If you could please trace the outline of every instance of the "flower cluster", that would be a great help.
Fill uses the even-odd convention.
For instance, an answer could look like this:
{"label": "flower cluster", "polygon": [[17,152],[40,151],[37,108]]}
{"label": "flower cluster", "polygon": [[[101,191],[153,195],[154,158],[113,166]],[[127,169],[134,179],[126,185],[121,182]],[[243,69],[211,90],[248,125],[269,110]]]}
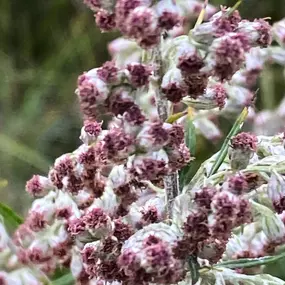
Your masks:
{"label": "flower cluster", "polygon": [[[272,137],[260,137],[244,132],[230,138],[228,154],[215,174],[212,167],[220,158],[220,152],[205,161],[189,185],[179,185],[179,175],[187,170],[191,159],[189,137],[185,137],[184,126],[175,119],[182,117],[181,121],[189,117],[185,104],[193,107],[193,121],[195,126],[208,137],[218,137],[219,133],[209,118],[213,111],[230,112],[251,104],[253,95],[250,90],[266,61],[281,58],[280,47],[269,47],[272,33],[277,43],[284,44],[284,21],[275,24],[273,30],[263,18],[252,21],[242,20],[237,10],[223,7],[217,12],[210,6],[205,9],[199,1],[143,0],[84,0],[85,4],[95,12],[96,22],[103,32],[117,28],[127,39],[119,39],[110,45],[112,60],[79,76],[76,91],[84,121],[80,136],[82,143],[75,151],[63,155],[56,159],[47,176],[34,175],[26,184],[26,191],[35,198],[24,222],[19,226],[10,240],[1,220],[0,227],[0,284],[47,284],[58,269],[69,268],[76,285],[105,284],[184,284],[193,272],[192,260],[198,268],[206,264],[223,265],[219,261],[244,257],[259,257],[274,253],[285,240],[285,189],[284,168],[285,154],[283,133]],[[252,280],[250,284],[259,279],[232,271],[208,269],[207,279],[224,285],[230,273],[237,280]],[[187,36],[174,30],[180,26],[183,30],[203,8],[206,13],[206,23],[197,23]],[[101,120],[107,116],[111,119],[106,125]],[[278,278],[268,277],[275,284],[279,284]]]}

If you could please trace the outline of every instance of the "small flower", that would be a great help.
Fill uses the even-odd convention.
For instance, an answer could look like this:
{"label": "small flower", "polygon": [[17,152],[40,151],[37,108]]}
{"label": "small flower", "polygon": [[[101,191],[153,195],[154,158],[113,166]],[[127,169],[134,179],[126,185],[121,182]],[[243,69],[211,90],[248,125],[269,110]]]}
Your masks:
{"label": "small flower", "polygon": [[251,223],[253,219],[252,211],[250,202],[246,199],[245,198],[241,198],[238,203],[238,208],[237,215],[236,219],[235,224],[236,227],[247,223]]}
{"label": "small flower", "polygon": [[190,151],[186,145],[186,144],[183,143],[178,146],[180,147],[176,147],[166,150],[167,152],[169,161],[168,164],[170,171],[174,171],[182,169],[185,166],[190,162],[191,158],[191,156]]}
{"label": "small flower", "polygon": [[95,15],[96,20],[96,24],[100,29],[103,32],[109,32],[115,29],[116,25],[116,15],[113,13],[111,13],[104,9],[100,9]]}
{"label": "small flower", "polygon": [[113,235],[119,240],[117,241],[123,242],[130,238],[130,237],[133,233],[133,231],[130,225],[127,224],[122,222],[120,219],[116,219],[115,221],[114,219],[114,230]]}
{"label": "small flower", "polygon": [[246,178],[242,173],[238,173],[238,174],[229,177],[229,178],[223,185],[223,189],[228,191],[234,194],[239,195],[246,193],[249,189],[249,186]]}
{"label": "small flower", "polygon": [[168,161],[168,157],[165,151],[161,150],[157,152],[152,152],[151,154],[147,155],[145,155],[137,156],[128,162],[128,166],[130,173],[131,173],[136,177],[140,179],[150,180],[151,181],[156,180],[162,177],[168,173],[167,163]]}
{"label": "small flower", "polygon": [[272,39],[271,34],[271,27],[268,22],[263,19],[256,19],[252,22],[245,20],[241,21],[238,25],[237,29],[236,30],[237,32],[244,33],[248,37],[250,44],[254,46],[257,45],[262,47],[266,47],[271,44]]}
{"label": "small flower", "polygon": [[147,85],[149,82],[149,78],[151,74],[151,71],[150,67],[143,64],[137,63],[127,64],[127,69],[129,73],[128,76],[129,79],[131,84],[135,87],[137,88],[140,87]]}
{"label": "small flower", "polygon": [[178,124],[172,124],[170,128],[166,131],[168,131],[169,141],[168,145],[172,147],[173,146],[178,146],[184,143],[184,130],[182,125]]}
{"label": "small flower", "polygon": [[136,145],[138,149],[148,151],[157,151],[167,144],[169,139],[168,132],[163,126],[163,123],[159,121],[149,122],[151,121],[146,121],[143,125],[141,130],[138,134],[136,140]]}
{"label": "small flower", "polygon": [[128,109],[134,105],[135,105],[133,98],[130,96],[131,94],[129,89],[122,87],[118,87],[113,90],[111,95],[109,99],[108,100],[108,107],[109,111],[113,113],[115,115],[123,115]]}
{"label": "small flower", "polygon": [[178,103],[183,97],[187,95],[187,88],[183,79],[181,72],[178,68],[173,68],[169,70],[168,70],[164,76],[163,75],[162,83],[161,87],[163,92],[168,100],[174,103]]}
{"label": "small flower", "polygon": [[206,59],[207,63],[205,69],[209,68],[213,70],[214,75],[221,80],[229,80],[235,72],[239,70],[244,62],[245,58],[245,54],[249,49],[248,41],[246,35],[239,33],[230,33],[214,40],[209,49],[210,53]]}
{"label": "small flower", "polygon": [[212,83],[210,84],[209,84],[205,91],[203,98],[213,101],[215,106],[219,107],[220,111],[225,105],[226,101],[227,97],[228,97],[226,88],[224,87],[222,83]]}
{"label": "small flower", "polygon": [[196,192],[195,193],[194,201],[199,207],[204,208],[210,211],[212,199],[215,195],[217,191],[214,187],[208,186],[206,186]]}
{"label": "small flower", "polygon": [[184,235],[191,237],[192,242],[196,243],[200,241],[202,241],[208,238],[209,236],[208,217],[206,212],[201,211],[197,211],[190,214],[187,218],[183,226]]}
{"label": "small flower", "polygon": [[51,182],[48,178],[38,175],[34,175],[26,184],[26,191],[30,194],[35,197],[42,197],[47,194],[47,192],[53,188],[53,186]]}
{"label": "small flower", "polygon": [[209,75],[208,73],[204,72],[198,72],[200,73],[190,74],[183,74],[184,84],[186,85],[187,93],[190,97],[195,99],[200,96],[203,95],[206,89],[208,83]]}
{"label": "small flower", "polygon": [[243,169],[247,166],[252,155],[255,150],[256,152],[257,144],[257,139],[255,135],[248,133],[244,132],[237,135],[231,139],[231,146],[230,153],[231,165],[232,169],[237,170]]}
{"label": "small flower", "polygon": [[95,142],[97,139],[102,130],[101,125],[102,127],[102,123],[98,123],[97,121],[85,120],[84,123],[84,125],[81,130],[81,134],[80,137],[81,141],[87,145],[89,145]]}
{"label": "small flower", "polygon": [[199,71],[204,65],[203,59],[196,48],[187,41],[186,43],[182,43],[177,47],[176,54],[178,61],[177,67],[182,71],[183,75],[185,74],[186,75],[198,73]]}
{"label": "small flower", "polygon": [[[171,284],[176,283],[181,280],[184,276],[183,263],[174,257],[171,240],[174,238],[174,242],[177,238],[171,229],[166,230],[166,225],[162,227],[161,223],[157,224],[152,224],[135,233],[129,240],[124,243],[120,257],[119,255],[118,263],[119,267],[123,270],[129,281],[136,280],[143,282],[149,280],[156,283]],[[165,233],[163,228],[167,231]]]}
{"label": "small flower", "polygon": [[158,43],[159,39],[159,33],[158,20],[157,16],[153,10],[153,9],[143,6],[141,6],[136,8],[132,11],[131,12],[126,20],[126,31],[128,36],[137,40],[141,43],[141,40],[146,40],[150,37],[154,36],[157,37],[157,42],[153,43],[155,44]]}
{"label": "small flower", "polygon": [[89,209],[83,217],[82,215],[82,220],[85,225],[86,229],[88,229],[92,234],[93,235],[97,237],[101,237],[105,235],[110,233],[112,230],[112,225],[110,217],[101,209],[99,208],[92,208],[94,209]]}
{"label": "small flower", "polygon": [[78,77],[78,87],[76,93],[78,96],[82,111],[86,117],[92,118],[96,117],[96,109],[98,108],[97,104],[101,104],[109,97],[109,90],[105,82],[97,77],[97,70],[91,70]]}
{"label": "small flower", "polygon": [[238,11],[236,10],[232,13],[229,15],[227,15],[228,9],[223,8],[223,9],[215,14],[210,18],[208,22],[203,23],[193,30],[193,38],[198,42],[206,44],[209,44],[216,38],[222,37],[228,33],[235,32],[233,31],[237,28],[238,24],[241,20],[241,18]]}
{"label": "small flower", "polygon": [[125,120],[132,125],[141,125],[145,122],[146,118],[144,114],[142,112],[140,108],[136,105],[132,105],[131,107],[127,109],[123,116],[124,121]]}
{"label": "small flower", "polygon": [[115,84],[119,82],[120,82],[121,78],[120,78],[121,76],[119,68],[117,67],[116,66],[114,61],[108,61],[104,63],[103,66],[97,69],[97,74],[100,79],[109,84]]}
{"label": "small flower", "polygon": [[135,0],[131,1],[127,0],[120,0],[116,1],[116,6],[115,8],[116,12],[117,24],[122,33],[125,33],[126,31],[126,20],[131,12],[137,7],[142,6],[148,6],[150,3],[150,1],[146,0]]}
{"label": "small flower", "polygon": [[114,129],[109,130],[107,134],[104,136],[103,141],[104,143],[103,148],[106,153],[108,159],[114,161],[120,161],[125,159],[134,152],[135,148],[134,145],[134,141],[132,137],[131,137],[127,134],[121,129],[117,128],[112,128]]}
{"label": "small flower", "polygon": [[158,19],[159,27],[163,29],[170,30],[181,22],[181,18],[180,14],[181,12],[178,7],[178,5],[175,5],[173,1],[171,0],[163,0],[158,2],[155,8],[156,12],[158,15]]}

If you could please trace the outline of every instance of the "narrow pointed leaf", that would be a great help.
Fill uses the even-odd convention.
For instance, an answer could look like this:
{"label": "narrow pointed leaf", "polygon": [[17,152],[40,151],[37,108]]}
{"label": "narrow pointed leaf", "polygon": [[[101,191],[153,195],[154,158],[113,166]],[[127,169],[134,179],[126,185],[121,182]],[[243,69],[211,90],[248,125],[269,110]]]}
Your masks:
{"label": "narrow pointed leaf", "polygon": [[191,255],[189,258],[188,263],[190,268],[191,278],[191,284],[193,285],[197,283],[199,279],[200,276],[199,271],[200,267],[196,256]]}
{"label": "narrow pointed leaf", "polygon": [[245,258],[234,260],[225,261],[218,264],[217,265],[217,266],[224,267],[232,269],[241,268],[247,268],[264,265],[275,262],[281,259],[285,258],[285,253],[280,254],[275,256],[267,256],[259,258]]}
{"label": "narrow pointed leaf", "polygon": [[[191,117],[189,115],[187,118],[185,133],[185,142],[190,151],[192,158],[195,154],[196,148],[196,130]],[[182,187],[190,182],[191,177],[190,177],[192,165],[191,161],[181,170],[180,175],[180,182]]]}
{"label": "narrow pointed leaf", "polygon": [[210,177],[211,175],[215,174],[223,162],[227,154],[229,146],[230,139],[237,134],[240,130],[248,114],[248,109],[246,106],[236,120],[233,126],[223,144],[220,151],[218,156],[215,162],[212,167],[212,168],[208,176]]}
{"label": "narrow pointed leaf", "polygon": [[19,225],[23,223],[23,219],[10,208],[6,205],[2,203],[0,203],[0,215],[3,217],[6,227],[10,229],[11,230],[15,230]]}

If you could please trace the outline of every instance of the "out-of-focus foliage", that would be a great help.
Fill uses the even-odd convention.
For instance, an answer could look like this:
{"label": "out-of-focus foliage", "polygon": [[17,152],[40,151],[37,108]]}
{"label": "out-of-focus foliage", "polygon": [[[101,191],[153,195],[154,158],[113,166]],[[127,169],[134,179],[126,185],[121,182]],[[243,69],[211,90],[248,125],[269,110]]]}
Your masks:
{"label": "out-of-focus foliage", "polygon": [[[25,181],[35,173],[46,173],[51,162],[60,155],[76,148],[81,123],[74,91],[78,74],[93,67],[99,66],[108,59],[107,44],[116,34],[101,34],[95,26],[93,14],[81,4],[80,0],[21,1],[13,0],[0,0],[0,178],[8,180],[8,185],[0,190],[0,200],[8,203],[19,212],[25,211],[28,197],[24,193]],[[285,90],[282,75],[279,70],[270,68],[262,78],[258,95],[258,109],[267,108],[273,108],[280,100]],[[272,17],[272,21],[276,21],[282,18],[285,14],[284,0],[244,0],[240,10],[242,15],[251,19],[258,17]],[[218,147],[198,137],[196,155],[202,160],[211,155]],[[210,3],[217,5],[233,5],[236,1],[214,0]],[[232,121],[223,120],[222,124],[225,134],[231,127]]]}

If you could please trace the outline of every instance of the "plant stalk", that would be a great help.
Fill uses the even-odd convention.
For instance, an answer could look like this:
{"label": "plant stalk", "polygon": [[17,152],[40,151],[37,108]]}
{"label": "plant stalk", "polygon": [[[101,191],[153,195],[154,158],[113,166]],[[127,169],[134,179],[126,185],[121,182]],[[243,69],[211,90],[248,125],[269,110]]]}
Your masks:
{"label": "plant stalk", "polygon": [[[161,85],[163,74],[163,67],[161,55],[160,47],[157,47],[154,51],[153,56],[155,67],[155,76],[157,80],[156,97],[156,104],[159,117],[163,122],[167,121],[169,116],[168,101],[164,96],[161,90]],[[175,198],[179,193],[179,181],[178,170],[175,173],[164,176],[164,186],[166,193],[167,219],[171,219],[173,204]]]}

